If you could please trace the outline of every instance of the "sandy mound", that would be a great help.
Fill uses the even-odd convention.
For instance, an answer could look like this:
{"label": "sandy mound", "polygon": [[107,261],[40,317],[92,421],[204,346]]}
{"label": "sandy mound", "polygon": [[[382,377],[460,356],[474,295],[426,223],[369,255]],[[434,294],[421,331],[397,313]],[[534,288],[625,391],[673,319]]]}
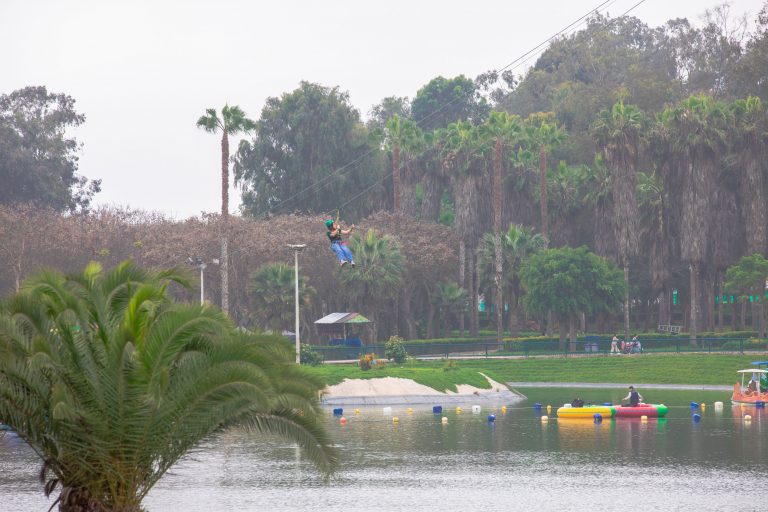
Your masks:
{"label": "sandy mound", "polygon": [[409,379],[389,377],[370,379],[345,379],[341,384],[325,387],[325,397],[365,397],[388,396],[433,395],[437,396],[454,395],[465,395],[484,394],[507,390],[507,387],[483,375],[491,385],[491,389],[482,389],[466,384],[457,385],[457,392],[449,391],[443,393]]}

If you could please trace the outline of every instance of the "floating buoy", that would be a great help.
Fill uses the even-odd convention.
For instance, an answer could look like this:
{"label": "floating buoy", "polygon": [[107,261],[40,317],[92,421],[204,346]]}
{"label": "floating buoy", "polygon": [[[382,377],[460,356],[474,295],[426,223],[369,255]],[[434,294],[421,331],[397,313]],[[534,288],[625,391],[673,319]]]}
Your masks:
{"label": "floating buoy", "polygon": [[706,403],[701,403],[700,406],[700,407],[703,412],[706,408]]}
{"label": "floating buoy", "polygon": [[593,419],[595,424],[599,424],[602,423],[603,419],[602,414],[598,413],[596,413],[593,415]]}
{"label": "floating buoy", "polygon": [[696,413],[694,413],[692,417],[692,420],[696,423],[700,422],[701,418],[700,414]]}
{"label": "floating buoy", "polygon": [[640,418],[641,422],[647,422],[648,420],[648,416],[646,415],[642,415]]}
{"label": "floating buoy", "polygon": [[408,414],[412,414],[413,413],[413,409],[409,407],[407,410],[407,412]]}
{"label": "floating buoy", "polygon": [[355,414],[358,415],[360,414],[360,409],[358,408],[357,407],[354,411]]}
{"label": "floating buoy", "polygon": [[437,406],[433,406],[433,414],[441,414],[442,412],[442,406],[438,405]]}
{"label": "floating buoy", "polygon": [[536,404],[535,402],[533,406],[534,410],[540,411],[542,408],[542,404],[537,402]]}
{"label": "floating buoy", "polygon": [[696,409],[700,406],[699,405],[697,402],[691,402],[690,404],[690,408],[692,409]]}
{"label": "floating buoy", "polygon": [[718,410],[722,410],[723,408],[723,402],[719,401],[715,401],[717,402],[714,402],[714,407],[716,411]]}
{"label": "floating buoy", "polygon": [[546,408],[547,412],[550,413],[551,413],[552,408],[551,405],[548,404]]}
{"label": "floating buoy", "polygon": [[761,409],[765,408],[765,402],[763,401],[756,401],[755,406],[756,404],[756,408]]}
{"label": "floating buoy", "polygon": [[385,407],[382,409],[383,415],[384,415],[388,416],[392,414],[392,408],[390,407]]}
{"label": "floating buoy", "polygon": [[481,411],[481,407],[478,405],[473,405],[471,409],[473,414],[479,414]]}
{"label": "floating buoy", "polygon": [[488,422],[494,422],[496,418],[497,417],[493,414],[489,414],[487,418]]}
{"label": "floating buoy", "polygon": [[345,425],[347,424],[347,420],[346,418],[342,416],[339,420],[339,422],[341,425]]}
{"label": "floating buoy", "polygon": [[541,422],[543,423],[547,423],[548,421],[548,416],[544,415],[542,416],[541,417]]}
{"label": "floating buoy", "polygon": [[502,406],[501,409],[501,413],[504,414],[506,413],[507,409],[507,407],[506,406]]}
{"label": "floating buoy", "polygon": [[397,417],[393,417],[392,419],[393,423],[397,423],[399,422],[399,418]]}
{"label": "floating buoy", "polygon": [[448,423],[448,418],[446,417],[442,417],[441,423],[444,425],[447,425]]}
{"label": "floating buoy", "polygon": [[459,414],[463,411],[462,410],[460,406],[457,406],[455,410],[456,413]]}
{"label": "floating buoy", "polygon": [[613,405],[611,402],[605,402],[604,401],[603,406],[607,406],[609,407]]}
{"label": "floating buoy", "polygon": [[333,411],[333,415],[336,416],[341,416],[343,413],[343,408],[334,408]]}

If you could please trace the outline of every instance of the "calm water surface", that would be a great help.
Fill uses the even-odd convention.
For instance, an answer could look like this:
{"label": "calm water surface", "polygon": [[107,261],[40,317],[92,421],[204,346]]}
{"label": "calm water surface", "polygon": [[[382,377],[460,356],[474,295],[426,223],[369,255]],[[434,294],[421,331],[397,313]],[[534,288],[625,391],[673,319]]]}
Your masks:
{"label": "calm water surface", "polygon": [[[529,399],[511,406],[505,415],[497,410],[495,424],[487,423],[488,409],[474,416],[466,405],[461,415],[446,407],[447,427],[426,407],[408,415],[405,408],[393,408],[401,423],[395,425],[379,408],[344,411],[350,423],[342,428],[328,410],[328,423],[342,450],[343,466],[336,480],[325,486],[293,445],[276,440],[265,442],[236,429],[208,441],[165,476],[144,501],[149,511],[200,511],[235,510],[295,511],[384,510],[390,511],[549,510],[645,510],[744,511],[764,509],[768,493],[764,484],[768,467],[768,414],[751,408],[731,408],[726,392],[640,390],[649,402],[662,402],[672,406],[666,420],[618,420],[595,425],[590,421],[552,420],[544,426],[530,405],[536,401],[556,407],[578,395],[587,401],[618,401],[624,390],[520,389]],[[13,435],[0,438],[0,511],[45,511],[50,505],[36,479],[39,464],[30,450]],[[690,401],[708,403],[700,424],[691,422]],[[717,399],[726,403],[723,413],[716,413],[712,404]],[[743,413],[754,416],[749,426],[743,420]]]}

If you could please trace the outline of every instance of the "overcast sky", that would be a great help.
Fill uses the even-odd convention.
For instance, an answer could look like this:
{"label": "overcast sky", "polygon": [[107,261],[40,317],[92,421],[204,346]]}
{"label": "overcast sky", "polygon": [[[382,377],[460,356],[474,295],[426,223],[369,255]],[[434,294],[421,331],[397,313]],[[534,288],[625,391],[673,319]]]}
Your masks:
{"label": "overcast sky", "polygon": [[[180,218],[220,209],[220,149],[218,137],[198,130],[194,124],[207,106],[219,108],[227,103],[240,105],[252,119],[257,120],[266,98],[295,89],[301,79],[348,90],[352,104],[364,115],[385,96],[413,96],[420,87],[436,76],[454,77],[460,73],[472,78],[487,70],[501,68],[600,4],[601,0],[474,1],[434,0],[343,1],[165,0],[1,0],[0,9],[0,94],[29,85],[46,85],[51,92],[63,92],[75,97],[77,110],[86,115],[86,123],[74,133],[83,144],[79,173],[104,180],[95,202],[158,211]],[[697,22],[705,9],[721,3],[716,0],[647,0],[630,13],[654,27],[679,16]],[[733,13],[748,13],[751,21],[762,4],[762,0],[731,0]],[[615,0],[607,11],[614,17],[631,8],[638,0]],[[232,191],[231,207],[237,209],[240,193]]]}

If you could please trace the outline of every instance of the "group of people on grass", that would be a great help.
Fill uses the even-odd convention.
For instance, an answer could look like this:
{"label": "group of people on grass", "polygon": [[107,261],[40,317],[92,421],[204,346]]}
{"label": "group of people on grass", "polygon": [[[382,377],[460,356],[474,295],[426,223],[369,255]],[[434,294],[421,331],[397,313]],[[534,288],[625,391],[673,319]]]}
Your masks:
{"label": "group of people on grass", "polygon": [[621,340],[614,334],[611,343],[610,353],[623,354],[637,354],[642,353],[642,344],[638,339],[637,335],[633,336],[632,340],[628,342],[624,340]]}

